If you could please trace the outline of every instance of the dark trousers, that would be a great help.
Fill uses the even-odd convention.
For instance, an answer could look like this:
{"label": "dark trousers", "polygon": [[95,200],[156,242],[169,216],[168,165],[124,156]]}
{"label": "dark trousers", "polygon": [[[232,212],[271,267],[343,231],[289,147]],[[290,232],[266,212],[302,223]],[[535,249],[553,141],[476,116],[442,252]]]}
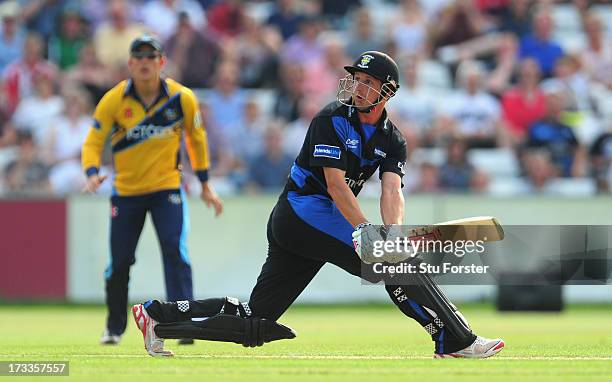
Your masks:
{"label": "dark trousers", "polygon": [[[325,263],[329,262],[356,276],[360,277],[370,282],[379,282],[378,276],[362,272],[362,263],[352,247],[341,241],[309,225],[297,216],[287,199],[281,196],[270,216],[267,228],[267,235],[269,243],[269,253],[250,297],[249,304],[253,316],[276,320],[284,313],[311,281]],[[391,299],[404,314],[416,320],[427,330],[435,319],[423,307],[421,292],[415,286],[384,285]],[[438,353],[453,352],[469,346],[476,336],[468,341],[461,341],[453,337],[451,333],[441,330],[431,336]]]}
{"label": "dark trousers", "polygon": [[188,213],[185,199],[181,190],[166,190],[138,196],[111,196],[111,215],[110,238],[111,262],[105,271],[106,289],[106,303],[108,308],[107,329],[113,334],[122,334],[126,329],[129,274],[131,265],[135,264],[135,251],[148,212],[150,212],[162,252],[167,298],[172,301],[193,299],[192,275],[190,262],[188,258],[186,244],[188,225]]}
{"label": "dark trousers", "polygon": [[[225,298],[216,298],[178,303],[174,302],[149,301],[144,305],[149,314],[158,322],[165,323],[190,320],[197,317],[208,317],[221,313],[226,313],[227,308],[233,308],[232,316],[239,312],[242,317],[250,316],[277,321],[306,287],[325,263],[329,262],[369,282],[381,281],[380,276],[373,273],[370,267],[364,266],[347,239],[352,231],[351,225],[342,220],[334,220],[335,237],[308,224],[298,216],[289,201],[282,195],[270,216],[267,228],[267,234],[269,245],[268,256],[263,266],[247,305],[228,304]],[[385,287],[391,299],[401,312],[418,322],[433,339],[436,353],[451,353],[462,349],[470,345],[477,338],[473,333],[461,339],[446,329],[446,325],[438,316],[437,309],[426,289],[417,284],[411,285],[391,285],[387,283]]]}

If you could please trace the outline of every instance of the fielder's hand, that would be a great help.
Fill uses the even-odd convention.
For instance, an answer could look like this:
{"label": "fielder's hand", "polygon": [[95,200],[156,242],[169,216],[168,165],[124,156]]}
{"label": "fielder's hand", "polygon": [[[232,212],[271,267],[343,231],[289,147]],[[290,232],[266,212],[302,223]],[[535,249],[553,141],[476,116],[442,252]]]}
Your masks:
{"label": "fielder's hand", "polygon": [[90,175],[87,179],[86,184],[82,190],[82,192],[93,193],[95,193],[103,182],[107,179],[107,175],[100,176],[97,174],[92,174],[94,175]]}
{"label": "fielder's hand", "polygon": [[220,199],[213,189],[207,183],[203,183],[201,192],[200,197],[209,208],[212,206],[215,211],[215,216],[219,216],[223,210],[223,205]]}

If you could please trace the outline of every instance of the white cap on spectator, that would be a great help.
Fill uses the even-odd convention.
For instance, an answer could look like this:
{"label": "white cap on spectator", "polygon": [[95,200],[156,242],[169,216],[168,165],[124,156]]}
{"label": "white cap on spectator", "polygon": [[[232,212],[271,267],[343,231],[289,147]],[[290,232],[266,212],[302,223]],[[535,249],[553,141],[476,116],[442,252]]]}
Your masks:
{"label": "white cap on spectator", "polygon": [[0,18],[4,19],[7,18],[17,18],[19,15],[20,11],[20,7],[18,2],[14,0],[4,1],[0,6]]}

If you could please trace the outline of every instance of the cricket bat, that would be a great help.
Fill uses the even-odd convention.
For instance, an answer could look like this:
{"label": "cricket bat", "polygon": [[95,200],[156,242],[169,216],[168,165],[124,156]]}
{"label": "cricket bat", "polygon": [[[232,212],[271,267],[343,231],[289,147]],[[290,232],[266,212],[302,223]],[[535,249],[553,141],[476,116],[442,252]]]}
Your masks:
{"label": "cricket bat", "polygon": [[408,237],[411,241],[420,240],[460,241],[464,241],[468,240],[475,241],[481,240],[486,242],[503,240],[504,236],[504,231],[496,218],[488,216],[480,216],[448,221],[420,227],[412,228],[408,230]]}

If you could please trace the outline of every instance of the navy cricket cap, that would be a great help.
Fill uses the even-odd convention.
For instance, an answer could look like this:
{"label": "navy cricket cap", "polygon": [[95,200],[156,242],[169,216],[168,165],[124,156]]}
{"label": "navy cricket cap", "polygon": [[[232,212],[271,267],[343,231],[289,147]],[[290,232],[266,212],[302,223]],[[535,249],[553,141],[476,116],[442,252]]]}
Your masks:
{"label": "navy cricket cap", "polygon": [[399,70],[397,65],[391,57],[384,53],[377,51],[368,51],[361,54],[357,59],[352,66],[345,66],[344,69],[354,76],[354,72],[363,72],[376,78],[382,81],[383,84],[388,82],[392,87],[395,92],[399,87]]}
{"label": "navy cricket cap", "polygon": [[163,53],[163,49],[161,44],[153,35],[145,34],[132,41],[130,48],[130,53],[134,52],[139,50],[142,46],[147,45],[151,47],[156,51]]}

